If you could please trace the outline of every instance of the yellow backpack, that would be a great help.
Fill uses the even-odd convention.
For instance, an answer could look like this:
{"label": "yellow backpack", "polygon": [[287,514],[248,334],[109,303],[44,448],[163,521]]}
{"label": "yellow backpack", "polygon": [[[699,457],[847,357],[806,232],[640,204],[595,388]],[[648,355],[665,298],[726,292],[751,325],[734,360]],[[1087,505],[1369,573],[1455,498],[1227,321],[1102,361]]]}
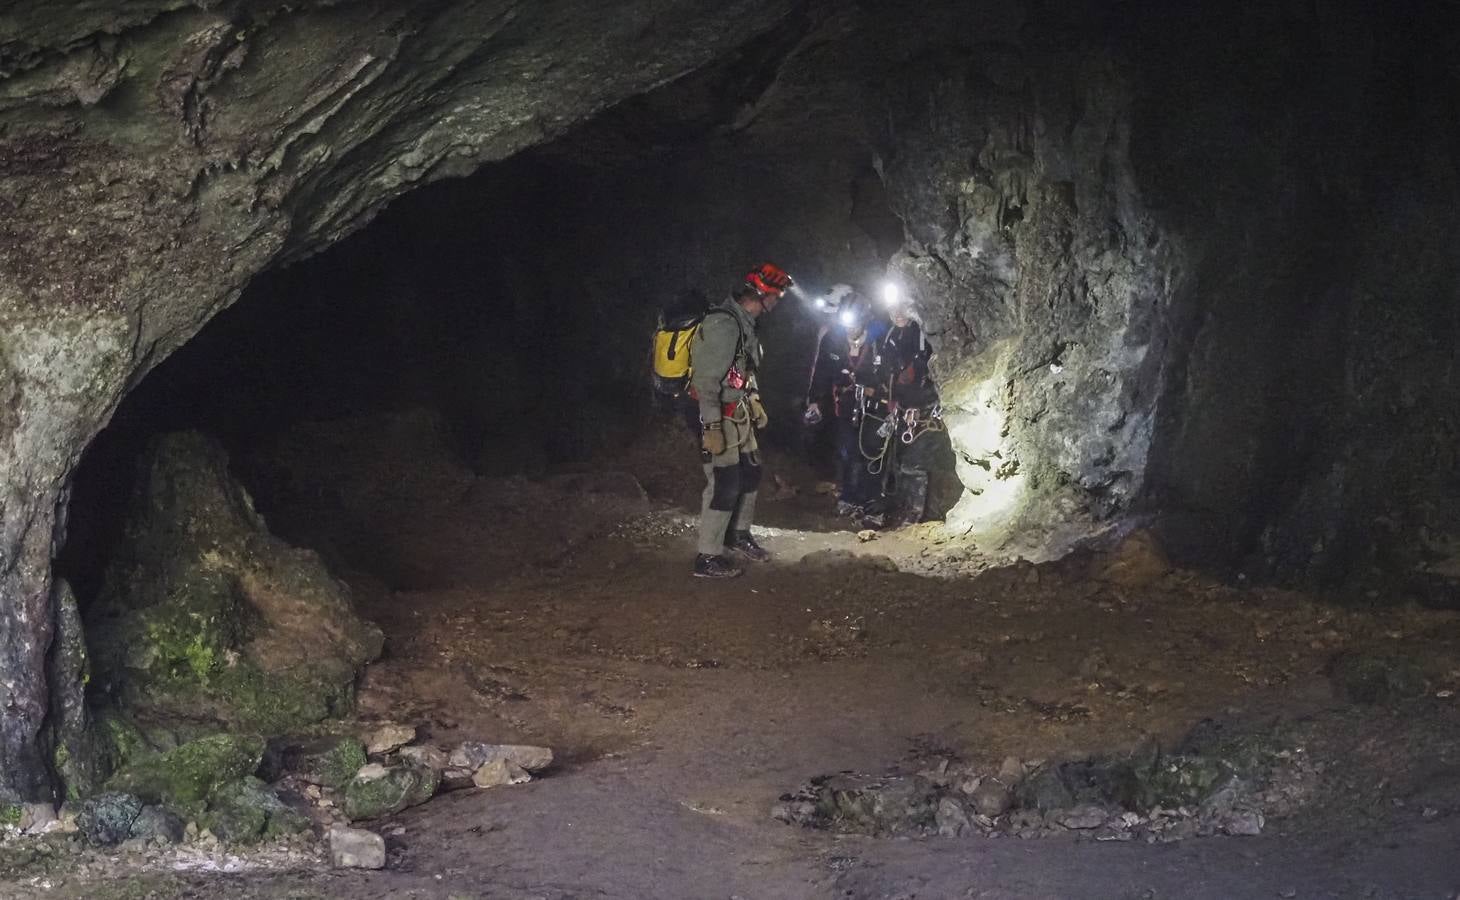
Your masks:
{"label": "yellow backpack", "polygon": [[689,314],[667,321],[662,317],[654,335],[653,348],[653,384],[656,392],[667,397],[678,397],[688,390],[692,368],[691,347],[698,330],[706,315],[726,311],[713,309]]}

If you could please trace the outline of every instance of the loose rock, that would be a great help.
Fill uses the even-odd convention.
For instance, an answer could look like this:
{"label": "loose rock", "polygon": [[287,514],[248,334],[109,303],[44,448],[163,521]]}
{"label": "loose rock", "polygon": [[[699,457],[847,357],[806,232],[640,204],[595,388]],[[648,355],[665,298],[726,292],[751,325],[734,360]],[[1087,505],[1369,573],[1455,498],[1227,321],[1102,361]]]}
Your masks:
{"label": "loose rock", "polygon": [[90,799],[83,804],[77,814],[77,826],[85,838],[92,843],[104,846],[113,846],[130,837],[132,826],[141,813],[144,805],[142,801],[134,795],[120,792],[109,792]]}
{"label": "loose rock", "polygon": [[495,759],[480,767],[472,776],[473,783],[479,788],[486,788],[527,783],[532,780],[532,776],[523,768],[505,759]]}
{"label": "loose rock", "polygon": [[162,807],[153,805],[145,807],[131,825],[130,834],[132,838],[148,841],[157,841],[165,843],[180,843],[184,838],[187,824],[178,816]]}
{"label": "loose rock", "polygon": [[527,745],[504,745],[475,742],[465,742],[450,754],[449,765],[456,768],[475,770],[490,762],[501,759],[510,762],[531,773],[538,773],[550,766],[553,761],[553,752],[550,748]]}
{"label": "loose rock", "polygon": [[378,764],[365,765],[346,787],[343,808],[349,819],[367,819],[395,813],[428,800],[434,795],[440,783],[440,775],[434,770],[409,762],[386,767]]}
{"label": "loose rock", "polygon": [[362,736],[367,754],[372,756],[389,753],[408,744],[416,738],[416,727],[394,723],[384,723],[368,731]]}
{"label": "loose rock", "polygon": [[365,830],[336,825],[330,828],[328,839],[332,861],[335,866],[345,868],[384,869],[386,860],[384,839],[379,835]]}
{"label": "loose rock", "polygon": [[1013,804],[1013,794],[1009,788],[996,779],[986,778],[975,788],[970,797],[973,807],[978,814],[991,818],[995,818],[1007,812]]}

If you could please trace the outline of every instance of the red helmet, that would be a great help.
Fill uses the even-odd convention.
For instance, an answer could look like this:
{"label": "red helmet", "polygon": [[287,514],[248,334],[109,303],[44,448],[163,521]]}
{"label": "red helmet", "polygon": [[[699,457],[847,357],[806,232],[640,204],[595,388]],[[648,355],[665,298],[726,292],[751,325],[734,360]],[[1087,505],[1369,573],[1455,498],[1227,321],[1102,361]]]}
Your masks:
{"label": "red helmet", "polygon": [[747,286],[763,296],[772,295],[779,297],[794,284],[793,280],[785,271],[770,263],[766,263],[757,267],[746,275],[745,282]]}

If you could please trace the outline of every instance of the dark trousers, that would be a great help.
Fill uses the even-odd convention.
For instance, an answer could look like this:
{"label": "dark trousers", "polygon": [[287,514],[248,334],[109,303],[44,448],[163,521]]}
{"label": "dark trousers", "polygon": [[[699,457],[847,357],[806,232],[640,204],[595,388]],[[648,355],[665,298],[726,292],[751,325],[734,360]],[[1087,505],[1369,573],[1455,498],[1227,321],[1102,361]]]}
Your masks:
{"label": "dark trousers", "polygon": [[[863,449],[866,439],[859,435],[859,428],[849,420],[838,418],[834,422],[837,459],[838,497],[840,501],[860,506],[877,499],[880,493],[880,476],[871,474],[867,469],[869,461],[864,456]],[[876,436],[875,429],[869,425],[867,438],[873,443],[867,449],[868,454],[875,456],[880,449],[881,439]]]}

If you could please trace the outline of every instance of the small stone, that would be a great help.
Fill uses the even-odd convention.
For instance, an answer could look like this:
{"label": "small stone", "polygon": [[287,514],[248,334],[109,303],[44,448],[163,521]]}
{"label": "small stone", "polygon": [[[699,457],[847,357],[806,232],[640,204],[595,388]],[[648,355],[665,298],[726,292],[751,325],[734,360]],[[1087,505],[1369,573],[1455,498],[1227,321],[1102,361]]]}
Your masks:
{"label": "small stone", "polygon": [[444,791],[452,791],[475,787],[473,780],[474,771],[466,768],[459,768],[449,766],[440,773],[440,789]]}
{"label": "small stone", "polygon": [[385,723],[370,730],[361,736],[369,756],[385,754],[398,749],[416,739],[416,727],[394,723]]}
{"label": "small stone", "polygon": [[1008,787],[995,779],[984,779],[972,793],[971,802],[976,812],[990,818],[996,818],[1005,813],[1011,808],[1013,801],[1012,793]]}
{"label": "small stone", "polygon": [[56,809],[48,802],[22,804],[18,827],[25,833],[44,833],[51,829],[51,825],[57,821]]}
{"label": "small stone", "polygon": [[555,758],[550,748],[527,745],[505,745],[465,742],[450,754],[448,762],[451,767],[470,769],[474,771],[489,762],[499,759],[506,760],[531,773],[537,773],[549,767]]}
{"label": "small stone", "polygon": [[532,777],[525,769],[505,759],[495,759],[481,766],[472,776],[472,780],[476,787],[481,788],[521,784],[531,781]]}
{"label": "small stone", "polygon": [[969,816],[961,804],[951,797],[944,797],[939,802],[935,817],[935,823],[939,835],[946,837],[958,837],[970,824]]}
{"label": "small stone", "polygon": [[401,758],[436,771],[445,770],[449,764],[447,753],[436,746],[414,745],[401,747],[399,753]]}
{"label": "small stone", "polygon": [[875,530],[869,529],[864,529],[856,533],[856,536],[859,541],[864,543],[872,541],[877,539],[878,534]]}
{"label": "small stone", "polygon": [[384,841],[381,836],[369,831],[336,825],[329,828],[328,839],[332,862],[336,867],[369,869],[376,870],[384,868],[386,859]]}
{"label": "small stone", "polygon": [[1053,818],[1058,824],[1073,830],[1083,830],[1096,828],[1102,825],[1108,817],[1105,810],[1099,807],[1091,805],[1083,805],[1056,813]]}

